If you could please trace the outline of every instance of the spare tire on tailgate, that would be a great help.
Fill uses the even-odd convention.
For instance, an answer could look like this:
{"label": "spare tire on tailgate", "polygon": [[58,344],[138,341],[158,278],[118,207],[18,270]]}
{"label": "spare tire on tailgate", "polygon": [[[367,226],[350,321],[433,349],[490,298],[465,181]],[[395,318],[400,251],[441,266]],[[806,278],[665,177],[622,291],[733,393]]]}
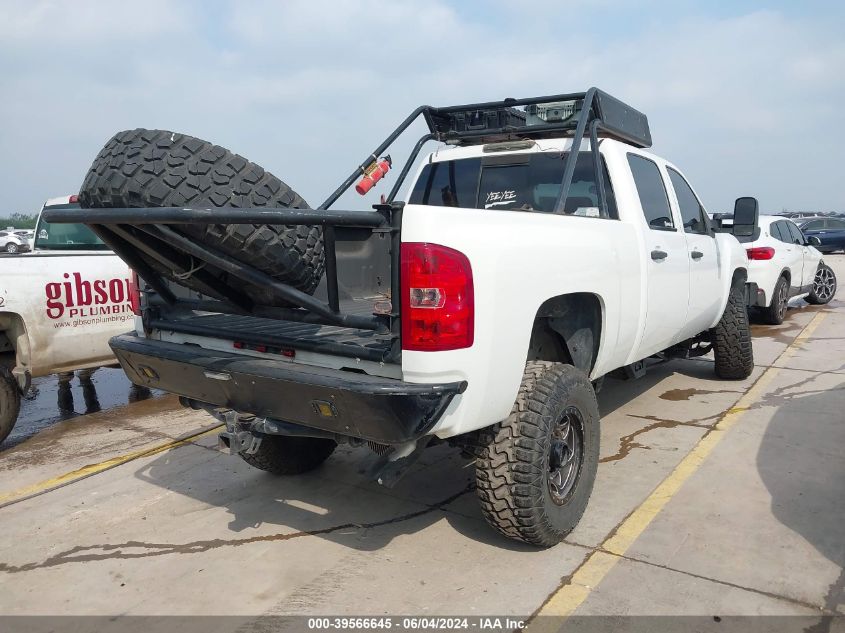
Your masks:
{"label": "spare tire on tailgate", "polygon": [[[259,166],[221,147],[187,135],[161,130],[136,129],[118,133],[107,142],[94,161],[78,193],[81,206],[87,208],[160,207],[208,208],[213,207],[274,207],[309,208],[306,202],[286,184]],[[304,292],[313,293],[320,281],[324,268],[322,232],[320,226],[231,224],[227,225],[183,224],[172,227],[193,238]],[[236,282],[253,301],[268,302],[269,298],[263,290]]]}

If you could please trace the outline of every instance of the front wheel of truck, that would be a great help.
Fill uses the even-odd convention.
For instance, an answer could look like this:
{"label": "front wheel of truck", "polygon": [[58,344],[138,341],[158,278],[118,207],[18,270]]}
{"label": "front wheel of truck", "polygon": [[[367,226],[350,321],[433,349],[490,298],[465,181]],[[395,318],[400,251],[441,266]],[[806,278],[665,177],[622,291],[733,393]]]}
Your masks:
{"label": "front wheel of truck", "polygon": [[6,369],[0,369],[0,442],[2,442],[11,432],[16,422],[20,408],[20,393],[17,383],[12,375]]}
{"label": "front wheel of truck", "polygon": [[337,446],[336,442],[329,439],[305,437],[294,437],[274,435],[264,435],[257,451],[252,454],[241,453],[241,457],[249,464],[254,467],[278,475],[294,475],[306,473],[317,468],[330,456]]}
{"label": "front wheel of truck", "polygon": [[476,463],[477,492],[486,521],[505,536],[541,547],[555,546],[574,528],[586,508],[596,475],[599,452],[599,413],[595,393],[588,377],[574,366],[546,361],[528,361],[512,413],[502,422],[481,432],[481,451]]}
{"label": "front wheel of truck", "polygon": [[724,379],[738,380],[747,378],[754,368],[753,352],[748,314],[745,304],[743,290],[741,286],[732,289],[724,312],[719,322],[711,332],[715,363],[715,372],[718,377]]}

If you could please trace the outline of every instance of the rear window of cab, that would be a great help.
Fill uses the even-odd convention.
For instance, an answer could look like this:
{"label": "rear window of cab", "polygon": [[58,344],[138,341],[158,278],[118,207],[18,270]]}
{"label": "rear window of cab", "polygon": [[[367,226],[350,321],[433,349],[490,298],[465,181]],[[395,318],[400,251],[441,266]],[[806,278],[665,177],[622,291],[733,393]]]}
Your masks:
{"label": "rear window of cab", "polygon": [[[504,210],[552,213],[560,191],[567,152],[539,152],[530,154],[477,157],[430,163],[424,167],[411,193],[409,203],[414,204],[495,210]],[[580,152],[564,209],[565,214],[593,217],[603,217],[599,205],[597,184],[595,180],[591,152]],[[618,218],[615,199],[606,166],[602,159],[603,178],[608,218]]]}
{"label": "rear window of cab", "polygon": [[[84,224],[53,224],[46,222],[43,218],[39,218],[35,234],[34,246],[36,250],[77,251],[106,251],[110,248]],[[44,209],[77,209],[81,207],[77,204],[61,204],[48,206]]]}

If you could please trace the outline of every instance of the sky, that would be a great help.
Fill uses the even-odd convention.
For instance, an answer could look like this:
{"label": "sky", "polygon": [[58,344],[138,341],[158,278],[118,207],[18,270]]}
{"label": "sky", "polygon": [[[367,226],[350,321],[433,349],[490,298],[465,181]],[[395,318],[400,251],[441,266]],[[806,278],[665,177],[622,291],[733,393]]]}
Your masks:
{"label": "sky", "polygon": [[[845,100],[845,2],[726,2],[593,0],[529,2],[511,0],[423,1],[224,0],[116,2],[88,0],[0,0],[0,212],[36,212],[46,198],[76,192],[99,149],[117,131],[139,127],[172,130],[210,140],[255,161],[288,183],[313,205],[319,204],[413,108],[421,104],[442,105],[580,91],[595,85],[648,114],[656,153],[681,167],[711,213],[731,210],[736,196],[755,195],[764,211],[845,211],[845,136],[842,112]],[[398,162],[424,130],[419,126],[391,153]],[[336,207],[360,208],[371,201],[348,194]]]}

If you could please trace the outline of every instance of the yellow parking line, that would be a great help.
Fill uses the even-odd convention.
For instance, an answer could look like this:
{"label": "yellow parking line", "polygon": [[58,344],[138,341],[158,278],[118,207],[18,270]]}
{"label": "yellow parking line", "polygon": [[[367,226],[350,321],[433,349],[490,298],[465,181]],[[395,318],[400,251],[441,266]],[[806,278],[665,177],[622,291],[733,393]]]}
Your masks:
{"label": "yellow parking line", "polygon": [[114,457],[99,463],[87,465],[83,467],[14,491],[0,495],[0,508],[51,491],[142,457],[151,456],[192,442],[198,439],[216,432],[222,425],[218,424],[187,436],[148,448]]}
{"label": "yellow parking line", "polygon": [[[693,449],[641,504],[586,559],[566,583],[550,596],[538,612],[537,616],[567,616],[573,613],[587,598],[592,590],[600,583],[680,488],[701,465],[727,433],[740,419],[748,409],[758,401],[766,389],[782,368],[770,366],[734,406],[729,409],[710,432],[703,436]],[[826,316],[826,312],[819,312],[783,352],[773,366],[789,359],[812,334]],[[544,628],[542,621],[537,621],[538,629]]]}

